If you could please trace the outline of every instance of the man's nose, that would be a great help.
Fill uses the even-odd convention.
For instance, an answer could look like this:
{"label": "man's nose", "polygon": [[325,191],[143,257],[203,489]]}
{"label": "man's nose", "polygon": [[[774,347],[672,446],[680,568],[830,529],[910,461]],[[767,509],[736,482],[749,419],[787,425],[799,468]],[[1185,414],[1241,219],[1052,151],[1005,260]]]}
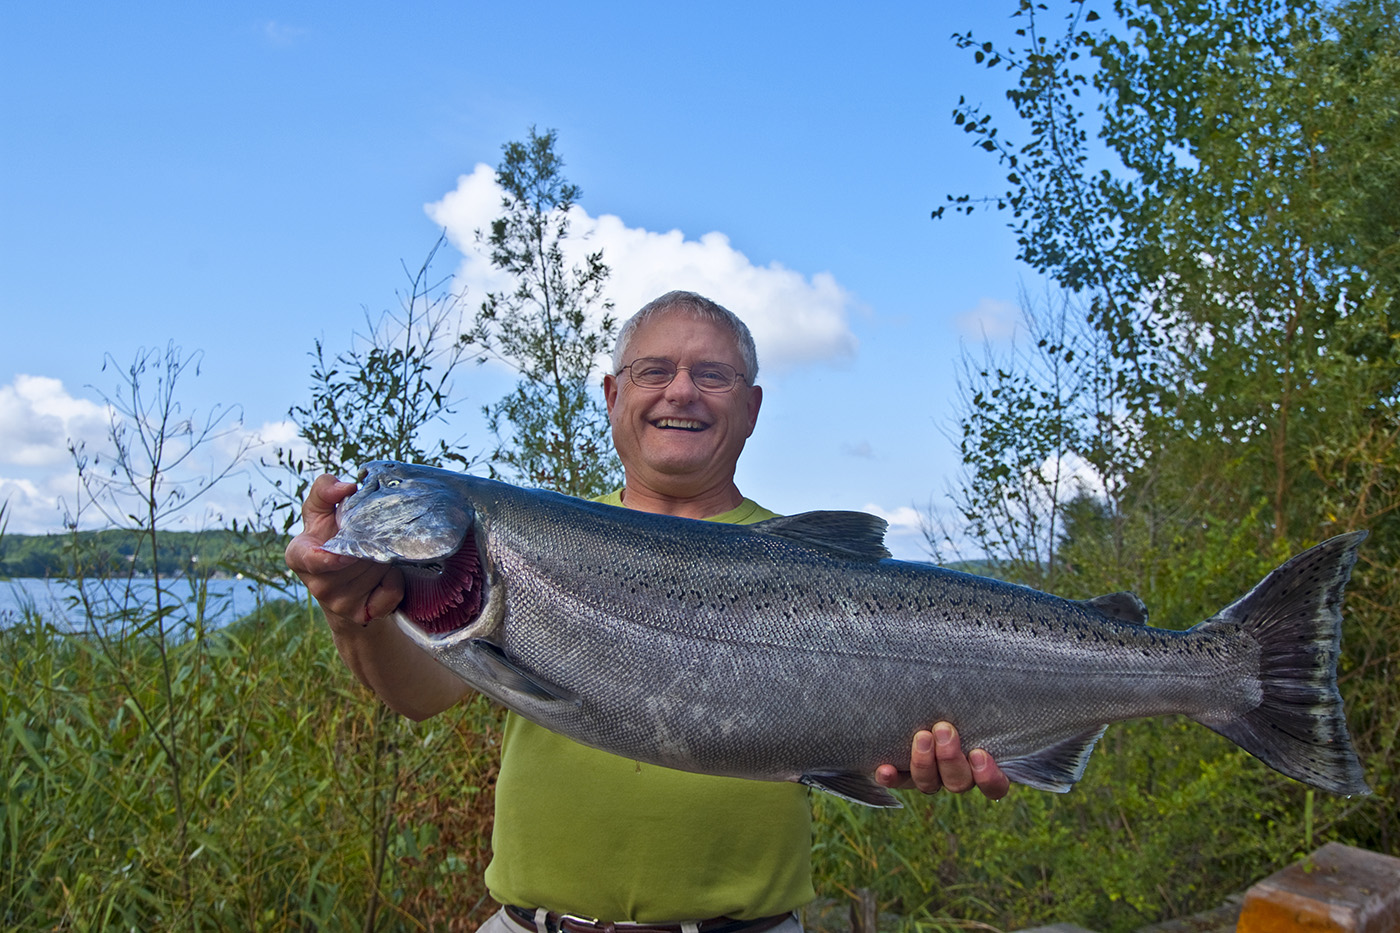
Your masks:
{"label": "man's nose", "polygon": [[680,367],[665,391],[668,398],[692,398],[699,395],[700,391],[691,376],[690,369]]}

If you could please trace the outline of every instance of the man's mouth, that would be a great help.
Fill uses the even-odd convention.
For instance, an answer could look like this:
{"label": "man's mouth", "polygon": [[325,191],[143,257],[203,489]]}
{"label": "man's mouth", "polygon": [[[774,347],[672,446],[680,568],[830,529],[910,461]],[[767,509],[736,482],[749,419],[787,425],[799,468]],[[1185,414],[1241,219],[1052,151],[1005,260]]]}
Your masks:
{"label": "man's mouth", "polygon": [[661,418],[652,422],[653,426],[660,429],[668,429],[692,431],[702,431],[708,426],[702,422],[688,419],[674,418]]}

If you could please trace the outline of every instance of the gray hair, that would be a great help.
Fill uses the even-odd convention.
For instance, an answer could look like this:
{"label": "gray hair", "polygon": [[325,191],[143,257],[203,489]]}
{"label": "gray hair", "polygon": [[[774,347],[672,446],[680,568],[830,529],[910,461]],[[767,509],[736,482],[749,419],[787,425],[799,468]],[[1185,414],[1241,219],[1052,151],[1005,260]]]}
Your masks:
{"label": "gray hair", "polygon": [[694,292],[675,290],[658,297],[644,306],[625,322],[619,331],[612,359],[614,373],[620,371],[626,349],[640,325],[653,318],[672,312],[686,313],[693,318],[715,324],[728,331],[733,337],[744,365],[746,381],[753,386],[758,370],[757,352],[751,332],[744,322],[732,312],[715,302]]}

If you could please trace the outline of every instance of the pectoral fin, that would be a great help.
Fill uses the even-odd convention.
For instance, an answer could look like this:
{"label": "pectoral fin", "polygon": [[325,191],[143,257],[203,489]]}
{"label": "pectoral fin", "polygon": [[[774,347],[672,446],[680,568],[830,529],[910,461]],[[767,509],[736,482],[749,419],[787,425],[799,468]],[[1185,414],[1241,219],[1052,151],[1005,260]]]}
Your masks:
{"label": "pectoral fin", "polygon": [[804,774],[799,778],[799,782],[808,786],[814,787],[850,801],[873,807],[898,808],[904,806],[897,797],[867,774],[856,772],[817,772]]}
{"label": "pectoral fin", "polygon": [[542,700],[555,700],[579,706],[581,702],[575,694],[522,669],[508,657],[500,646],[486,639],[474,639],[470,642],[473,656],[482,670],[503,687],[514,692],[530,696]]}

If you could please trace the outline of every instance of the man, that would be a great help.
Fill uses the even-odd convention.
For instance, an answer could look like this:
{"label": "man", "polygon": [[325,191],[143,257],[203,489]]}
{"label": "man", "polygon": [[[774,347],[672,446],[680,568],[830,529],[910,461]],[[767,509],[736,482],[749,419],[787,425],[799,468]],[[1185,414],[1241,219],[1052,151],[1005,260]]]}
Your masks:
{"label": "man", "polygon": [[[493,859],[485,874],[489,891],[505,908],[482,927],[490,933],[553,933],[567,914],[565,928],[580,933],[636,922],[674,926],[675,932],[797,933],[793,910],[812,898],[810,804],[801,785],[705,776],[644,765],[579,745],[510,714],[497,785]],[[622,328],[604,389],[615,445],[625,473],[624,487],[604,500],[631,509],[713,521],[748,523],[775,516],[739,493],[734,477],[738,459],[757,422],[762,397],[753,342],[746,326],[726,309],[694,293],[671,292],[644,307]],[[404,594],[397,570],[327,553],[319,548],[335,530],[334,506],[355,488],[326,475],[315,481],[304,507],[304,531],[288,545],[287,560],[324,608],[339,653],[355,675],[396,711],[419,720],[462,700],[470,688],[419,649],[387,618]],[[994,800],[1006,794],[1009,782],[984,750],[963,755],[953,727],[942,723],[914,737],[908,772],[887,763],[875,775],[883,786],[964,792],[975,785]],[[599,918],[597,925],[578,922],[577,917]]]}

